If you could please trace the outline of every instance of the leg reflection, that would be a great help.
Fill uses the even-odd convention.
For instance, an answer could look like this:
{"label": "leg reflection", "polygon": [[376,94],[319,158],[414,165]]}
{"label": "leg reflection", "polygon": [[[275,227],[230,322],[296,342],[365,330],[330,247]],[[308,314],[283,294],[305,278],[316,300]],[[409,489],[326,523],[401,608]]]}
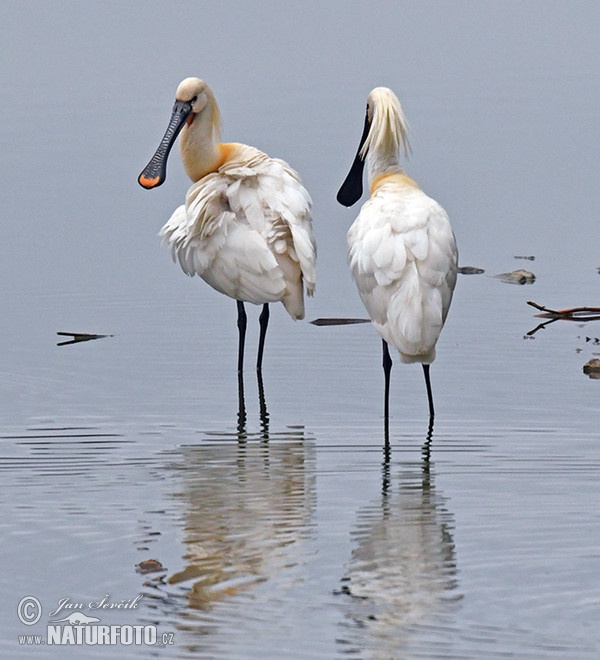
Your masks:
{"label": "leg reflection", "polygon": [[390,470],[390,463],[391,453],[388,435],[386,433],[383,456],[382,467],[382,496],[385,498],[389,490],[391,481]]}
{"label": "leg reflection", "polygon": [[434,425],[434,417],[430,415],[426,438],[421,450],[421,453],[423,461],[423,469],[425,472],[425,469],[429,470],[429,466]]}
{"label": "leg reflection", "polygon": [[265,396],[263,379],[262,375],[262,371],[257,371],[257,376],[259,400],[260,419],[261,427],[261,437],[266,442],[269,438],[269,414],[267,408]]}
{"label": "leg reflection", "polygon": [[245,441],[247,438],[247,432],[246,427],[247,417],[245,405],[243,372],[238,370],[238,404],[237,427],[238,441]]}
{"label": "leg reflection", "polygon": [[[238,372],[238,402],[237,425],[237,436],[239,441],[246,441],[248,438],[247,421],[247,414],[245,402],[245,393],[243,372]],[[257,381],[259,402],[260,434],[259,434],[263,441],[269,440],[269,427],[270,419],[267,407],[262,373],[258,370],[257,375]]]}

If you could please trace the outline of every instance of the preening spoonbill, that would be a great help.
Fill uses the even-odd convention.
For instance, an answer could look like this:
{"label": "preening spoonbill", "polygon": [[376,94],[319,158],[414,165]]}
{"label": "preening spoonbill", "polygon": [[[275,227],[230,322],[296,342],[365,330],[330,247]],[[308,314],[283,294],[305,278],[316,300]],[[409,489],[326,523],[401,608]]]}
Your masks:
{"label": "preening spoonbill", "polygon": [[362,194],[363,169],[366,161],[370,195],[348,232],[349,260],[351,271],[361,298],[383,342],[383,365],[385,380],[384,414],[387,434],[389,419],[389,388],[392,363],[388,344],[397,349],[402,363],[420,362],[423,366],[429,406],[430,423],[434,423],[434,408],[429,369],[435,358],[435,347],[449,309],[456,280],[458,254],[455,239],[447,213],[436,201],[426,195],[415,182],[406,175],[399,162],[399,151],[401,146],[406,157],[409,149],[407,125],[400,102],[389,88],[379,87],[372,90],[368,97],[364,130],[353,165],[337,196],[339,203],[349,207],[359,200]]}
{"label": "preening spoonbill", "polygon": [[243,302],[262,304],[257,369],[261,370],[265,337],[269,318],[269,303],[280,301],[293,319],[304,318],[304,289],[310,297],[315,289],[316,246],[311,221],[311,200],[298,175],[285,161],[269,157],[254,147],[238,143],[218,143],[221,122],[219,109],[213,92],[205,82],[197,78],[186,78],[178,86],[171,118],[164,136],[153,157],[138,178],[140,185],[149,189],[161,185],[166,177],[166,161],[176,138],[181,132],[180,149],[185,170],[193,182],[187,193],[185,204],[177,208],[159,234],[187,275],[198,275],[215,289],[237,301],[239,338],[238,371],[242,372],[247,319]]}

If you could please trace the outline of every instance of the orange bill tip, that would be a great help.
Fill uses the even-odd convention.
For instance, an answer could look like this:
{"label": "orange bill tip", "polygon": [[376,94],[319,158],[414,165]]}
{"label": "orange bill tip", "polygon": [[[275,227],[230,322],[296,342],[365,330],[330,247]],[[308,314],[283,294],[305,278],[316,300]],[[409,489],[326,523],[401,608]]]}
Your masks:
{"label": "orange bill tip", "polygon": [[160,181],[160,177],[158,176],[150,178],[143,174],[139,176],[138,181],[141,186],[147,189],[150,189],[159,185]]}

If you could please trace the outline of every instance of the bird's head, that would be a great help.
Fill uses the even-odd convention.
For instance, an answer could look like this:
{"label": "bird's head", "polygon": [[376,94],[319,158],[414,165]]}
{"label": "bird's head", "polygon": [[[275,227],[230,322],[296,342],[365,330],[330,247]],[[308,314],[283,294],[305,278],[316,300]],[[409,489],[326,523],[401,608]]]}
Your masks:
{"label": "bird's head", "polygon": [[190,110],[186,123],[189,127],[197,117],[206,115],[209,122],[212,128],[214,137],[218,138],[221,127],[221,115],[214,94],[210,88],[203,80],[193,77],[184,79],[179,85],[176,94],[176,103],[189,104]]}
{"label": "bird's head", "polygon": [[401,147],[406,157],[411,149],[408,139],[408,125],[401,105],[397,97],[392,90],[386,87],[377,87],[370,92],[367,101],[367,110],[366,114],[369,125],[369,130],[366,138],[361,146],[360,151],[363,161],[369,151],[383,150],[387,153],[397,154]]}
{"label": "bird's head", "polygon": [[191,77],[183,80],[177,88],[176,97],[168,127],[155,153],[138,178],[139,185],[148,189],[159,186],[166,180],[166,163],[172,147],[177,137],[184,127],[190,129],[196,120],[200,119],[209,124],[213,138],[218,138],[221,124],[221,115],[214,94],[208,85],[202,79]]}
{"label": "bird's head", "polygon": [[363,132],[354,161],[348,174],[337,195],[338,202],[345,206],[351,206],[359,200],[362,195],[363,187],[362,182],[365,158],[369,152],[382,152],[386,154],[397,155],[401,147],[407,157],[410,150],[410,145],[408,139],[408,126],[400,103],[393,91],[385,87],[377,87],[371,91],[368,97]]}

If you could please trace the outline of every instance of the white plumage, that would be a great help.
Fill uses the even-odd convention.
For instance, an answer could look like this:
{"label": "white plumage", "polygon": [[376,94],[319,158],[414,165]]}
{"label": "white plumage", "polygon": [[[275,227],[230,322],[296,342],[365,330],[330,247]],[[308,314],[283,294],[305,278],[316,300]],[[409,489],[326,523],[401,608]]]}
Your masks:
{"label": "white plumage", "polygon": [[[271,158],[256,148],[238,143],[219,143],[220,115],[214,94],[201,79],[187,78],[179,85],[171,121],[159,148],[139,179],[141,185],[148,188],[160,185],[166,177],[166,159],[174,141],[181,130],[180,148],[185,168],[194,182],[188,191],[185,204],[177,208],[160,233],[165,244],[186,274],[199,276],[218,291],[238,301],[238,323],[241,335],[245,333],[245,315],[242,302],[267,305],[280,300],[293,319],[304,318],[304,290],[310,296],[314,294],[316,277],[316,246],[311,223],[311,200],[297,173],[283,160]],[[262,352],[269,310],[265,307],[266,318],[261,317],[261,334],[257,367],[261,368]],[[242,365],[243,336],[240,336],[239,369]]]}
{"label": "white plumage", "polygon": [[[458,254],[455,239],[447,213],[436,201],[426,195],[413,180],[406,176],[399,162],[398,155],[401,145],[406,155],[409,147],[406,122],[399,101],[390,89],[377,87],[369,95],[363,136],[354,164],[338,195],[339,202],[349,207],[362,196],[362,171],[366,161],[371,196],[348,231],[349,262],[360,296],[376,328],[384,341],[384,368],[388,344],[397,349],[403,362],[419,362],[424,364],[431,419],[434,413],[429,380],[429,365],[435,360],[435,347],[448,312],[456,279]],[[389,385],[390,361],[386,375],[386,398]]]}
{"label": "white plumage", "polygon": [[376,328],[384,340],[397,349],[403,362],[431,363],[435,358],[435,346],[448,311],[456,279],[456,246],[448,217],[443,208],[402,176],[389,176],[363,206],[359,215],[348,232],[349,260],[352,274],[363,302]]}
{"label": "white plumage", "polygon": [[304,318],[303,283],[309,296],[313,294],[315,286],[315,243],[312,235],[310,211],[311,201],[296,172],[283,161],[270,158],[253,147],[238,145],[234,156],[215,172],[207,175],[189,188],[185,203],[176,210],[160,232],[164,242],[185,273],[191,276],[197,274],[218,291],[232,298],[258,304],[281,301],[293,319]]}

